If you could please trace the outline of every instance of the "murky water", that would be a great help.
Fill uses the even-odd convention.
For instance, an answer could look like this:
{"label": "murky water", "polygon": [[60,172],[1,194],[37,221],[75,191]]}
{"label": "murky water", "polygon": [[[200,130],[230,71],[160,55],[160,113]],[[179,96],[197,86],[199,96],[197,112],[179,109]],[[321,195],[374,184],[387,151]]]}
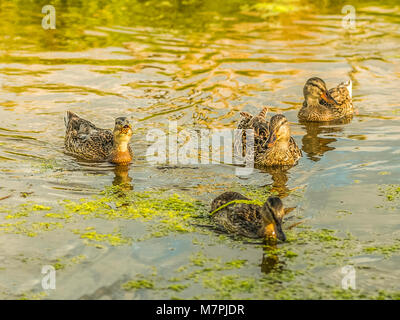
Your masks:
{"label": "murky water", "polygon": [[[252,186],[262,190],[270,186],[281,195],[286,206],[297,206],[292,215],[304,218],[304,224],[318,230],[326,227],[343,235],[349,232],[360,241],[374,245],[389,244],[400,237],[398,208],[388,207],[378,188],[399,182],[400,112],[399,70],[400,54],[399,7],[357,3],[356,30],[342,28],[341,7],[302,11],[272,19],[263,19],[256,15],[199,10],[199,16],[210,15],[204,22],[189,11],[177,17],[188,25],[171,27],[156,22],[146,24],[127,18],[119,24],[92,17],[83,25],[84,11],[71,4],[68,14],[59,9],[60,20],[56,30],[42,30],[40,5],[30,8],[14,5],[15,1],[6,1],[2,4],[0,76],[0,198],[11,195],[0,204],[15,206],[30,201],[51,206],[64,199],[76,200],[97,194],[107,186],[128,182],[135,191],[164,189],[187,194],[208,204],[218,194],[239,185]],[[158,277],[169,278],[176,276],[176,269],[188,263],[188,257],[201,249],[192,240],[200,238],[205,255],[226,259],[247,259],[247,265],[239,270],[242,276],[262,277],[262,249],[250,245],[244,246],[227,239],[228,244],[200,234],[176,234],[121,246],[106,246],[102,249],[88,246],[70,230],[80,226],[66,224],[62,230],[50,231],[33,238],[22,234],[0,232],[0,298],[13,298],[27,292],[40,292],[41,266],[84,254],[87,259],[57,272],[57,289],[47,291],[47,298],[133,298],[214,297],[198,283],[180,293],[158,290],[123,291],[120,285],[138,274],[148,274],[156,266]],[[271,106],[270,113],[283,112],[291,123],[292,133],[304,155],[298,165],[287,171],[256,171],[244,178],[236,175],[234,166],[227,164],[155,166],[146,161],[146,150],[152,143],[145,138],[150,128],[168,129],[168,120],[177,121],[180,129],[218,129],[235,127],[241,110],[256,112],[264,105]],[[135,132],[132,143],[136,156],[128,171],[120,171],[110,164],[90,164],[81,162],[63,153],[64,124],[63,117],[68,109],[102,127],[111,128],[116,117],[127,116],[134,124]],[[330,87],[350,78],[353,82],[353,100],[358,112],[350,123],[333,125],[298,124],[297,113],[303,100],[302,89],[306,79],[313,76],[322,77]],[[387,257],[377,254],[356,255],[350,259],[357,271],[357,286],[372,294],[382,290],[400,291],[399,252]],[[341,287],[341,263],[330,262],[320,265],[296,283],[304,288],[312,284],[324,298],[325,285]],[[84,223],[109,233],[116,228],[125,236],[138,237],[146,232],[143,222],[97,220]],[[307,256],[300,255],[286,263],[286,270],[302,270],[309,257],[317,259],[321,247],[307,243],[297,247],[309,252]],[[10,222],[2,215],[0,223]]]}

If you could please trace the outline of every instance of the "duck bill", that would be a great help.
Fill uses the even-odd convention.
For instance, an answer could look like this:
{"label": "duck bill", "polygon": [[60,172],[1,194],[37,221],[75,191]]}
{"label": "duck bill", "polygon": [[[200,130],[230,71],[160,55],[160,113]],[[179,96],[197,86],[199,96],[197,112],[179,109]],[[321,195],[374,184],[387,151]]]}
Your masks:
{"label": "duck bill", "polygon": [[321,95],[321,98],[326,102],[330,104],[332,104],[339,105],[337,101],[332,97],[328,91],[327,91],[325,92]]}
{"label": "duck bill", "polygon": [[273,131],[269,136],[268,139],[266,143],[268,148],[273,146],[275,143],[277,139],[276,135]]}
{"label": "duck bill", "polygon": [[281,224],[277,224],[276,226],[275,224],[275,227],[277,239],[283,242],[287,241],[286,240],[286,236],[283,231],[282,228]]}
{"label": "duck bill", "polygon": [[123,134],[131,134],[132,132],[131,126],[130,125],[126,125],[124,126],[120,129],[120,133]]}

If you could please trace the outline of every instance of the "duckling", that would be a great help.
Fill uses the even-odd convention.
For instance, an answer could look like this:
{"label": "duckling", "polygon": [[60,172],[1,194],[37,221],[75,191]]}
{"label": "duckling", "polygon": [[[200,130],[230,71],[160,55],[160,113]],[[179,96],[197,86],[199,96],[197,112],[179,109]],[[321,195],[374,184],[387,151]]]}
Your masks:
{"label": "duckling", "polygon": [[282,202],[279,197],[269,197],[263,206],[247,203],[243,203],[243,200],[248,201],[252,201],[238,192],[225,192],[213,200],[211,206],[211,218],[216,224],[218,229],[226,232],[251,238],[263,238],[269,240],[277,240],[285,241],[286,237],[282,229],[282,219],[285,213]]}
{"label": "duckling", "polygon": [[116,118],[113,133],[109,130],[99,128],[90,122],[80,117],[71,111],[67,111],[67,116],[64,118],[66,127],[65,146],[66,151],[82,159],[94,161],[108,161],[117,164],[127,164],[131,162],[133,155],[129,142],[133,133],[131,126],[127,118],[123,117]]}
{"label": "duckling", "polygon": [[352,84],[351,80],[341,83],[336,87],[332,88],[328,92],[325,82],[321,79],[317,77],[308,79],[303,89],[303,92],[305,100],[298,114],[298,119],[305,121],[330,121],[340,119],[344,117],[348,117],[353,115],[354,109],[352,102]]}
{"label": "duckling", "polygon": [[269,136],[262,146],[262,151],[255,154],[255,164],[262,167],[285,166],[291,166],[295,165],[302,155],[301,151],[298,147],[294,139],[291,137],[289,124],[285,116],[281,114],[276,114],[270,119],[269,128]]}

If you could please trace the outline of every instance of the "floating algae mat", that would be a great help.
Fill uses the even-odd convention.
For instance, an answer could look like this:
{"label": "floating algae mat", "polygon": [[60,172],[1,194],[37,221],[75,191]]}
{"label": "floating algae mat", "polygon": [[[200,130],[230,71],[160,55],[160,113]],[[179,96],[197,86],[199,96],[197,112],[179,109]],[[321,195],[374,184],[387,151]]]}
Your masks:
{"label": "floating algae mat", "polygon": [[[115,281],[109,289],[103,288],[112,298],[231,299],[319,299],[400,298],[399,293],[395,287],[391,290],[370,291],[367,286],[346,291],[336,285],[341,277],[341,266],[354,265],[361,259],[364,263],[358,272],[360,277],[371,277],[370,281],[381,281],[383,276],[377,276],[372,268],[368,266],[368,261],[398,259],[400,252],[400,238],[384,245],[358,239],[349,234],[323,228],[319,229],[309,226],[306,220],[286,231],[287,243],[269,244],[215,232],[210,223],[208,205],[187,195],[164,190],[138,192],[114,186],[107,188],[98,195],[76,201],[61,201],[53,207],[32,203],[2,207],[4,221],[0,225],[1,237],[24,243],[30,237],[29,243],[43,243],[49,239],[59,244],[66,237],[71,246],[66,252],[52,253],[51,244],[47,243],[49,250],[48,254],[28,257],[19,256],[19,263],[54,266],[62,284],[76,272],[92,273],[91,261],[102,260],[106,265],[114,262],[108,260],[110,255],[124,256],[122,263],[126,266],[122,272],[115,272]],[[13,295],[17,298],[30,299],[65,297],[65,295],[44,291],[37,285]],[[262,203],[270,193],[267,189],[248,188],[237,185],[237,190]],[[298,218],[294,212],[284,223],[284,229]],[[107,278],[112,278],[112,267],[106,271]],[[4,272],[8,270],[7,263],[3,263]],[[88,293],[84,298],[95,298]],[[327,270],[325,274],[318,273],[322,269]]]}

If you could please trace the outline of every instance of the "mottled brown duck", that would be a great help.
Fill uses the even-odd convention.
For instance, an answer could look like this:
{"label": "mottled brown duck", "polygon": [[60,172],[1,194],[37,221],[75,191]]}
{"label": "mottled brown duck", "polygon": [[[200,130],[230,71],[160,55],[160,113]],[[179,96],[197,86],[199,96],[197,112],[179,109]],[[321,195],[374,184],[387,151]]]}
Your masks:
{"label": "mottled brown duck", "polygon": [[217,229],[225,232],[250,238],[263,238],[267,240],[277,240],[285,241],[286,237],[282,229],[282,219],[285,214],[285,211],[282,202],[279,197],[269,197],[263,206],[251,203],[251,200],[239,193],[235,192],[225,192],[213,200],[211,206],[211,219],[215,224]]}
{"label": "mottled brown duck", "polygon": [[271,119],[269,123],[269,136],[262,146],[262,150],[255,153],[255,165],[263,167],[286,166],[292,166],[296,164],[302,155],[301,151],[298,147],[295,141],[291,135],[289,123],[284,115],[280,114],[276,114]]}
{"label": "mottled brown duck", "polygon": [[99,128],[90,122],[80,117],[72,112],[68,111],[65,120],[66,129],[65,142],[65,148],[67,152],[79,158],[92,161],[108,161],[117,164],[126,164],[130,163],[133,157],[133,153],[129,143],[133,133],[131,126],[127,118],[123,117],[116,118],[115,123],[114,131]]}
{"label": "mottled brown duck", "polygon": [[352,116],[354,112],[354,109],[352,101],[352,84],[351,80],[341,83],[328,91],[325,82],[321,79],[316,77],[308,79],[303,89],[304,99],[303,105],[298,114],[299,121],[308,121],[321,122],[337,120],[343,118]]}

